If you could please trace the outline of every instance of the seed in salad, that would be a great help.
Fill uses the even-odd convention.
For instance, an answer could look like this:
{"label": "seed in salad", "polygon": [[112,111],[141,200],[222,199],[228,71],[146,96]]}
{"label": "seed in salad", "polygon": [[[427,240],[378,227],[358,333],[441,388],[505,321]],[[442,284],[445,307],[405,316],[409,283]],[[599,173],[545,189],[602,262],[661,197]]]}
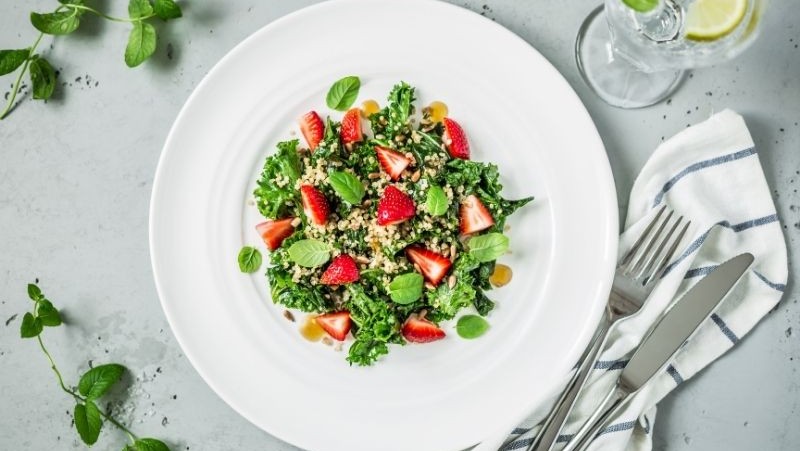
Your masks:
{"label": "seed in salad", "polygon": [[489,278],[489,281],[493,286],[498,288],[504,286],[509,283],[512,277],[512,271],[510,267],[506,265],[501,263],[496,263],[495,267],[493,272]]}
{"label": "seed in salad", "polygon": [[325,332],[321,326],[316,322],[315,316],[311,315],[307,315],[301,324],[299,330],[300,334],[306,339],[310,341],[315,342],[319,341],[324,335],[325,337]]}

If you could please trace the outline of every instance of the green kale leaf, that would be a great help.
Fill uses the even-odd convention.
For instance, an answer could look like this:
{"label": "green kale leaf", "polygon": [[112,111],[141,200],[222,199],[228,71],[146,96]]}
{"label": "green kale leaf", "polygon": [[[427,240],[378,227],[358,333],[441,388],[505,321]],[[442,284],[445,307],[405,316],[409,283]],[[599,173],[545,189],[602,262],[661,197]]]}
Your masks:
{"label": "green kale leaf", "polygon": [[350,347],[347,360],[352,364],[367,366],[375,362],[379,357],[388,353],[388,343],[404,343],[399,331],[400,323],[386,301],[382,299],[370,297],[360,285],[352,284],[347,286],[350,296],[347,305],[349,309],[351,318],[356,327],[354,329],[355,343]]}
{"label": "green kale leaf", "polygon": [[[267,158],[260,178],[257,183],[257,187],[254,193],[259,211],[266,217],[272,219],[281,218],[289,214],[289,207],[288,203],[296,201],[296,191],[293,184],[299,179],[301,172],[301,164],[297,149],[299,142],[297,139],[278,143],[276,153]],[[288,178],[288,183],[282,186],[278,185],[276,179],[279,174]]]}
{"label": "green kale leaf", "polygon": [[289,308],[297,309],[306,312],[318,312],[322,313],[331,311],[333,307],[328,299],[326,299],[320,285],[312,285],[308,283],[299,284],[294,282],[291,275],[287,270],[280,266],[273,266],[267,269],[271,292],[271,296],[274,303],[283,305]]}

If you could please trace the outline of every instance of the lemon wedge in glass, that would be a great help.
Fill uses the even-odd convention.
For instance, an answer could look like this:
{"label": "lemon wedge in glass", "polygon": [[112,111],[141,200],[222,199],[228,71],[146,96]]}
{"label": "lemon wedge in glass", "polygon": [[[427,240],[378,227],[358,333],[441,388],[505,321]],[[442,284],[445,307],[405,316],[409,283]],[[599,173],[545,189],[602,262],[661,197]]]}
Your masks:
{"label": "lemon wedge in glass", "polygon": [[703,41],[711,41],[719,39],[727,35],[736,29],[745,17],[748,7],[748,0],[696,0],[689,5],[686,20],[686,35],[687,39]]}

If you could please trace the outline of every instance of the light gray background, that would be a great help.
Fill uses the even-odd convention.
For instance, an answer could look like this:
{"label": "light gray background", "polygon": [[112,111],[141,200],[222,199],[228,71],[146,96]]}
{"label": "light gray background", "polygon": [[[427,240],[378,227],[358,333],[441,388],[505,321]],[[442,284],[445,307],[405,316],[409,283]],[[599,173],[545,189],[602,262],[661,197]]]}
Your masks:
{"label": "light gray background", "polygon": [[[278,17],[315,2],[307,0],[253,0],[183,2],[185,17],[165,27],[155,59],[134,71],[125,68],[122,57],[128,26],[91,19],[74,35],[42,42],[47,56],[61,72],[57,96],[46,104],[26,99],[0,127],[0,416],[0,449],[37,450],[82,448],[71,425],[71,402],[57,387],[56,382],[34,341],[20,341],[18,334],[21,315],[29,305],[25,298],[25,284],[38,277],[45,292],[63,311],[69,326],[47,331],[45,338],[68,380],[74,382],[90,362],[124,362],[132,371],[122,417],[140,434],[166,438],[175,450],[295,450],[248,423],[222,402],[195,373],[172,336],[155,293],[148,253],[148,206],[154,172],[164,139],[183,102],[208,70],[235,44]],[[773,191],[790,250],[790,266],[796,278],[800,244],[800,72],[800,10],[791,2],[773,1],[764,22],[762,38],[739,59],[714,68],[697,71],[669,102],[642,110],[624,111],[605,106],[581,81],[572,57],[576,29],[598,0],[482,0],[457,3],[501,23],[531,43],[563,73],[586,104],[606,144],[623,210],[635,175],[661,140],[723,108],[732,108],[745,115]],[[797,449],[800,444],[800,346],[800,290],[791,281],[782,302],[735,350],[683,386],[661,404],[655,430],[656,450],[721,450],[736,451]],[[0,49],[29,46],[36,36],[27,19],[29,10],[53,10],[56,0],[0,1]],[[123,435],[108,427],[96,449],[121,449]],[[97,1],[101,9],[125,15],[124,2]],[[12,76],[0,78],[0,96],[8,89]],[[415,30],[429,33],[434,44],[437,30]]]}

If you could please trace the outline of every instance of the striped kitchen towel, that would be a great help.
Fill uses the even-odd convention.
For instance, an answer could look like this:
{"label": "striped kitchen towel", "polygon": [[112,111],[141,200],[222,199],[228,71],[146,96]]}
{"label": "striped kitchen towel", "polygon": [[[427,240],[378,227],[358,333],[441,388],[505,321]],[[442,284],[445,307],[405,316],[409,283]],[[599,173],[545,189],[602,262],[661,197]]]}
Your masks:
{"label": "striped kitchen towel", "polygon": [[[663,278],[639,315],[619,323],[612,331],[607,346],[596,363],[586,389],[558,440],[557,450],[562,447],[611,387],[636,345],[666,307],[718,264],[740,253],[749,252],[756,256],[753,266],[693,339],[685,345],[662,374],[658,375],[637,393],[624,410],[612,420],[591,445],[590,450],[630,450],[643,451],[652,449],[652,429],[656,412],[656,404],[672,390],[730,349],[769,311],[779,302],[785,289],[788,275],[786,246],[777,214],[754,144],[742,117],[733,111],[725,110],[696,125],[681,132],[658,147],[635,181],[630,198],[625,230],[620,239],[620,256],[628,249],[658,208],[665,203],[692,221],[690,245],[669,264]],[[551,405],[545,405],[497,443],[483,443],[475,449],[510,450],[524,448],[531,442]]]}

